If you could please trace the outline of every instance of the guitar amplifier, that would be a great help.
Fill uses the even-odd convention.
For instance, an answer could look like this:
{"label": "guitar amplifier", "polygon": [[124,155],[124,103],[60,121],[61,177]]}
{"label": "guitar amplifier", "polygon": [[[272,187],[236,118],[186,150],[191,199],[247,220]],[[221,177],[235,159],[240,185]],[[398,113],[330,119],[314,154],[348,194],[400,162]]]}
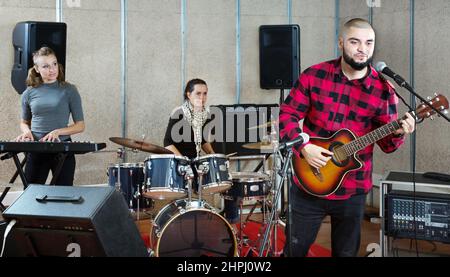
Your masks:
{"label": "guitar amplifier", "polygon": [[139,256],[143,257],[148,256],[146,247],[132,218],[122,195],[112,187],[79,187],[30,185],[14,203],[4,211],[3,216],[6,221],[17,220],[8,237],[7,244],[14,244],[17,251],[11,256]]}

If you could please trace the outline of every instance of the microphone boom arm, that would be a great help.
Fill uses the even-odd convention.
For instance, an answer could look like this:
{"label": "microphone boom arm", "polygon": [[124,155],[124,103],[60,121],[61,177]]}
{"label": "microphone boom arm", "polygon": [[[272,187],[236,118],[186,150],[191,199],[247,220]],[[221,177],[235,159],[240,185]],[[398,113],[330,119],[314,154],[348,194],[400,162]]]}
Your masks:
{"label": "microphone boom arm", "polygon": [[413,87],[399,75],[394,72],[388,68],[384,62],[378,62],[376,65],[376,69],[382,73],[392,78],[399,86],[404,88],[417,98],[421,100],[424,104],[428,106],[432,109],[439,115],[449,122],[450,122],[450,118],[440,110],[439,110],[431,105],[429,101],[423,98],[423,97],[416,93]]}
{"label": "microphone boom arm", "polygon": [[417,98],[419,99],[426,105],[432,109],[439,115],[449,122],[450,122],[450,118],[440,110],[436,108],[431,104],[430,105],[430,101],[423,98],[423,97],[416,93],[414,89],[410,86],[408,82],[404,81],[403,84],[404,84],[403,86],[400,84],[398,84],[406,89]]}

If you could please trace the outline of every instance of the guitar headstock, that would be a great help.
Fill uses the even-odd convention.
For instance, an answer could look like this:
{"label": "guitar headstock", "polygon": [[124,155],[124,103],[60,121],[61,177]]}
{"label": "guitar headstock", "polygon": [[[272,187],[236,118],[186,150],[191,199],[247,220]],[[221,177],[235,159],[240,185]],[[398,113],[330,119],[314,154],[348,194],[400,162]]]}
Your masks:
{"label": "guitar headstock", "polygon": [[[448,112],[447,110],[449,107],[449,103],[446,97],[440,94],[436,95],[433,99],[429,99],[428,103],[436,109],[440,111],[445,114],[449,113]],[[423,103],[417,107],[417,108],[415,112],[416,114],[417,119],[423,119],[428,118],[435,114],[437,112],[427,105]]]}

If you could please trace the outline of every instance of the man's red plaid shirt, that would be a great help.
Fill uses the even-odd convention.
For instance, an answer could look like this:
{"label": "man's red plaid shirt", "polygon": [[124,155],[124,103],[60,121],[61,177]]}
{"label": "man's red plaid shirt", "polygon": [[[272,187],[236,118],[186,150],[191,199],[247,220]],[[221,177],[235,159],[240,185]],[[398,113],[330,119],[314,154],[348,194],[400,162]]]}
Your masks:
{"label": "man's red plaid shirt", "polygon": [[[356,136],[361,136],[381,126],[397,119],[397,109],[398,99],[393,88],[371,65],[367,76],[361,79],[351,81],[341,72],[341,58],[333,60],[315,65],[307,69],[302,73],[283,104],[281,105],[279,119],[281,140],[291,140],[297,137],[302,131],[313,137],[329,137],[337,131],[343,128],[350,129]],[[372,161],[374,145],[370,145],[357,153],[364,164],[362,168],[348,173],[339,189],[333,194],[325,198],[336,200],[347,199],[351,196],[357,194],[367,194],[372,187],[372,172],[373,168]],[[376,142],[384,152],[389,153],[394,151],[404,142],[404,138],[390,135]],[[299,125],[299,121],[303,119],[303,131]],[[298,180],[294,178],[296,185],[300,187]]]}

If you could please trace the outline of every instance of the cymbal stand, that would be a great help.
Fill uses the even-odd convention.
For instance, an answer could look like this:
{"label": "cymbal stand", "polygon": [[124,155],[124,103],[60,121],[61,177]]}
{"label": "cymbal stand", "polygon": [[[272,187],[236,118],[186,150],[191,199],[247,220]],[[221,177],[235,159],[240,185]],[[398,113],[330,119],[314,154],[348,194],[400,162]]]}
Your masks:
{"label": "cymbal stand", "polygon": [[239,240],[238,249],[240,249],[240,253],[239,254],[241,258],[243,255],[243,244],[244,246],[243,233],[244,225],[242,221],[243,203],[243,199],[240,199],[239,202],[239,207],[240,211],[238,212],[239,216]]}
{"label": "cymbal stand", "polygon": [[[136,189],[132,186],[128,189],[132,190],[130,192],[134,189],[135,189],[135,191],[132,196],[130,200],[130,204],[132,208],[133,199],[136,201],[137,205],[137,220],[140,220],[140,207],[141,197],[140,186],[138,185]],[[131,169],[129,172],[130,181],[131,179],[130,183],[133,183],[133,172]]]}
{"label": "cymbal stand", "polygon": [[117,179],[115,185],[115,187],[116,191],[121,192],[121,174],[120,165],[118,165],[117,168]]}
{"label": "cymbal stand", "polygon": [[126,156],[126,152],[125,147],[121,147],[117,149],[116,154],[116,160],[118,164],[123,163],[125,162]]}
{"label": "cymbal stand", "polygon": [[[281,195],[279,196],[282,202],[280,206],[282,211],[284,206],[284,189],[283,191],[284,183],[284,179],[280,180],[278,187],[273,187],[274,183],[275,185],[278,172],[281,172],[280,163],[284,161],[282,161],[282,156],[278,150],[279,146],[279,128],[278,123],[272,118],[271,114],[271,125],[270,140],[274,151],[272,167],[273,169],[270,176],[269,181],[271,184],[270,188],[273,188],[273,191],[281,191]],[[278,229],[279,216],[276,211],[270,219],[274,221],[273,234],[273,254],[276,255],[278,239],[277,240],[278,232],[277,227]],[[278,207],[278,202],[275,201],[275,195],[273,192],[271,195],[272,206],[272,210],[277,211]],[[263,211],[264,219],[264,223],[268,228],[272,226],[267,224],[267,220],[265,211],[265,207],[263,205],[264,213]],[[284,100],[284,90],[281,90],[282,96]],[[263,202],[266,204],[266,201]],[[266,198],[263,199],[266,200]]]}
{"label": "cymbal stand", "polygon": [[[252,216],[260,201],[261,200],[256,200],[251,209],[244,220],[242,219],[243,211],[243,204],[244,200],[242,197],[239,202],[239,210],[240,208],[239,215],[239,244],[238,246],[241,252],[240,253],[240,257],[244,257],[244,245],[246,245],[250,248],[247,252],[247,254],[251,251],[252,251],[257,254],[257,243],[260,239],[260,238],[255,242],[251,243],[249,238],[244,239],[244,230],[246,227],[248,222],[250,221],[259,223],[259,221],[249,218]],[[264,225],[265,223],[264,200],[263,200],[261,205],[263,205],[263,222],[260,222]],[[259,236],[260,231],[257,235]]]}
{"label": "cymbal stand", "polygon": [[292,147],[291,147],[287,149],[287,156],[284,161],[284,163],[282,169],[280,173],[281,177],[280,181],[276,189],[276,192],[274,200],[273,199],[271,214],[268,220],[268,225],[265,231],[263,241],[260,247],[259,256],[259,257],[263,257],[262,256],[266,247],[267,241],[268,243],[269,234],[272,228],[272,225],[276,225],[275,219],[275,215],[277,210],[278,201],[280,198],[282,190],[282,185],[286,178],[293,153]]}
{"label": "cymbal stand", "polygon": [[[121,183],[120,162],[115,164],[116,166],[117,164],[117,179],[115,183],[115,187],[116,191],[121,192]],[[117,160],[118,162],[118,160],[123,158],[123,156],[125,153],[123,148],[118,148],[116,152],[116,156]],[[113,172],[112,173],[113,175]]]}
{"label": "cymbal stand", "polygon": [[[258,204],[258,199],[253,206],[247,215],[245,221],[243,222],[247,223],[250,219],[250,218],[253,214],[254,210],[255,210]],[[263,221],[265,221],[264,217],[265,217],[263,213]]]}
{"label": "cymbal stand", "polygon": [[[238,247],[241,249],[240,256],[242,257],[246,254],[247,256],[250,251],[257,256],[259,255],[258,250],[260,244],[262,240],[261,236],[262,236],[264,228],[267,224],[267,203],[268,199],[265,195],[261,199],[257,199],[248,213],[244,221],[241,216],[240,216],[239,221],[239,243]],[[244,237],[244,230],[249,222],[253,222],[261,224],[260,230],[258,232],[258,238],[254,241]],[[253,219],[251,218],[255,209],[260,206],[263,214],[262,221]],[[273,241],[274,252],[276,255],[277,247],[277,243],[276,232],[277,224],[275,223],[274,228],[274,243]],[[240,215],[243,215],[243,198],[239,202]],[[248,246],[249,248],[246,253],[244,253],[244,245]],[[276,217],[274,222],[277,222],[278,222]]]}

